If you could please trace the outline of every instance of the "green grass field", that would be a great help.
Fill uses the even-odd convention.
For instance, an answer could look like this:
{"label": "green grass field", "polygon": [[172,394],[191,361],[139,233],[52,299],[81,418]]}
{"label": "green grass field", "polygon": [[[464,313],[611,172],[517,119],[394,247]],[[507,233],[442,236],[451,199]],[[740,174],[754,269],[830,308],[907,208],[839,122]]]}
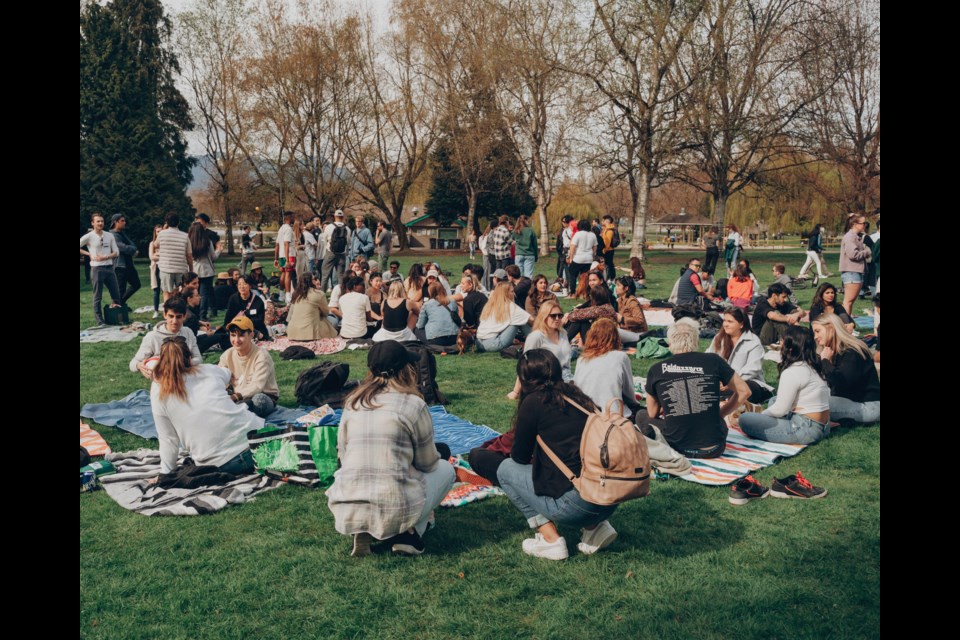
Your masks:
{"label": "green grass field", "polygon": [[[530,534],[520,513],[504,497],[437,513],[438,527],[426,537],[427,553],[418,559],[378,555],[358,560],[348,557],[349,541],[335,532],[323,492],[287,486],[260,496],[255,502],[198,518],[148,518],[122,510],[102,491],[80,496],[80,636],[90,638],[240,638],[263,637],[396,638],[877,638],[880,633],[880,426],[836,430],[829,439],[755,476],[764,484],[800,470],[830,492],[826,499],[809,502],[770,499],[736,508],[727,502],[727,488],[706,487],[678,480],[654,484],[650,497],[622,505],[611,519],[621,536],[612,547],[594,556],[575,555],[560,564],[524,556],[519,543]],[[448,411],[501,431],[508,429],[514,407],[504,396],[514,382],[514,363],[493,354],[438,358],[438,384],[450,400]],[[115,400],[148,384],[126,368],[139,343],[80,344],[80,404]],[[650,254],[647,297],[666,297],[688,253],[677,251]],[[761,285],[769,284],[771,264],[783,261],[794,275],[803,263],[803,252],[747,253]],[[311,363],[281,361],[275,356],[283,404],[296,405],[292,390],[299,371]],[[156,446],[156,442],[92,423],[116,451]],[[80,328],[92,326],[91,291],[80,274]],[[363,376],[366,352],[344,352],[331,357],[351,364],[351,377]],[[467,256],[438,256],[445,271],[459,271]],[[145,287],[130,301],[133,308],[150,304],[151,292]],[[634,374],[643,375],[654,361],[634,360]],[[430,256],[399,256],[403,269]],[[797,291],[800,301],[808,307],[813,290]],[[776,383],[775,367],[765,364],[768,382]],[[563,531],[573,549],[579,532]],[[827,265],[836,272],[837,256],[828,254]],[[552,258],[539,264],[552,276]],[[215,363],[220,354],[208,354],[205,361]],[[149,286],[144,263],[140,277]]]}

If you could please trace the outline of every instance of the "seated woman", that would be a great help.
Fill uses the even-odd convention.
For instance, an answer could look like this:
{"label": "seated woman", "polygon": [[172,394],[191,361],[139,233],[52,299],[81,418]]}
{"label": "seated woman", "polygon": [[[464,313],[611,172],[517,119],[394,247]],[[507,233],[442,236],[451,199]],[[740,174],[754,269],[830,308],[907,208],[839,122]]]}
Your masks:
{"label": "seated woman", "polygon": [[629,356],[623,351],[616,324],[611,318],[601,318],[595,322],[589,331],[577,364],[574,382],[598,407],[605,407],[611,399],[621,399],[624,405],[624,415],[628,417],[641,407],[636,399],[631,362]]}
{"label": "seated woman", "polygon": [[[572,347],[566,334],[562,329],[562,323],[564,314],[557,300],[548,300],[541,306],[538,314],[534,321],[533,330],[527,337],[524,343],[524,351],[536,349],[546,349],[555,355],[561,364],[562,377],[565,382],[573,381],[573,374],[571,370]],[[518,399],[520,392],[520,383],[518,378],[513,389],[507,396],[511,400]]]}
{"label": "seated woman", "polygon": [[[263,299],[254,293],[254,284],[249,276],[241,276],[237,283],[237,293],[232,296],[228,302],[224,318],[224,327],[230,323],[239,313],[251,319],[255,329],[255,339],[271,341],[272,337],[265,324],[265,305]],[[223,335],[226,337],[226,344],[229,345],[229,338],[224,331]]]}
{"label": "seated woman", "polygon": [[236,282],[229,271],[219,273],[213,289],[214,307],[214,311],[219,311],[226,310],[230,297],[237,292]]}
{"label": "seated woman", "polygon": [[744,310],[752,304],[754,292],[754,283],[743,264],[738,264],[732,277],[728,280],[726,289],[728,301],[736,307]]}
{"label": "seated woman", "polygon": [[833,314],[825,314],[818,317],[812,325],[824,373],[831,392],[830,403],[831,420],[859,423],[872,423],[880,420],[880,382],[873,360],[873,355],[865,344],[847,331],[839,317]]}
{"label": "seated woman", "polygon": [[367,287],[366,292],[367,296],[370,300],[371,310],[374,322],[373,327],[374,332],[380,329],[382,318],[382,307],[386,297],[386,293],[383,288],[384,281],[382,275],[378,272],[370,271],[367,280]]}
{"label": "seated woman", "polygon": [[648,327],[643,310],[636,296],[636,286],[634,278],[627,276],[622,276],[616,280],[615,291],[617,297],[618,307],[617,319],[621,328],[638,334],[648,331]]}
{"label": "seated woman", "polygon": [[[600,318],[611,318],[616,322],[618,316],[610,290],[606,284],[602,283],[590,288],[587,302],[569,311],[564,320],[568,337],[573,343],[579,334],[580,345],[584,342],[588,330],[595,321]],[[621,343],[637,343],[640,338],[638,333],[624,329],[619,329]]]}
{"label": "seated woman", "polygon": [[423,536],[433,511],[444,498],[454,482],[455,474],[450,464],[441,459],[434,441],[434,429],[429,411],[419,392],[413,357],[403,346],[393,340],[374,344],[367,357],[369,373],[345,402],[338,433],[338,450],[341,466],[335,473],[333,485],[326,492],[337,532],[353,537],[353,556],[368,555],[375,540],[389,542],[394,553],[418,555],[424,552]]}
{"label": "seated woman", "polygon": [[414,263],[409,270],[408,275],[404,282],[407,297],[409,301],[420,303],[423,297],[423,292],[422,288],[426,280],[422,263]]}
{"label": "seated woman", "polygon": [[813,298],[810,309],[808,318],[811,323],[815,321],[820,315],[831,313],[837,315],[849,333],[853,333],[855,326],[854,321],[846,312],[843,306],[837,302],[837,288],[828,282],[824,282],[818,288]]}
{"label": "seated woman", "polygon": [[246,436],[247,432],[263,428],[264,420],[251,412],[242,404],[236,404],[226,392],[232,376],[229,370],[210,364],[192,364],[190,350],[185,339],[178,336],[169,339],[161,345],[159,360],[153,372],[153,381],[150,391],[152,411],[158,434],[161,466],[161,473],[169,473],[176,468],[181,444],[198,466],[211,465],[226,473],[241,475],[253,473],[254,465]]}
{"label": "seated woman", "polygon": [[291,304],[287,317],[287,336],[290,340],[301,341],[309,341],[327,338],[334,338],[337,334],[336,328],[328,321],[329,309],[325,295],[322,290],[319,279],[309,272],[305,272],[298,281],[291,300]]}
{"label": "seated woman", "polygon": [[757,404],[765,401],[772,396],[772,389],[765,381],[762,367],[765,350],[757,336],[751,332],[747,314],[743,309],[735,307],[724,311],[722,327],[706,350],[706,353],[714,353],[722,357],[747,384],[751,392],[749,402]]}
{"label": "seated woman", "polygon": [[817,355],[813,332],[808,327],[792,326],[785,332],[781,349],[781,362],[777,365],[780,376],[776,397],[763,413],[742,413],[739,418],[739,427],[750,437],[770,442],[793,444],[814,444],[829,435],[830,406],[830,390],[822,372],[820,359]]}
{"label": "seated woman", "polygon": [[418,340],[411,328],[416,322],[416,315],[409,309],[417,304],[407,300],[404,286],[402,281],[395,281],[390,284],[386,301],[381,305],[382,317],[382,326],[374,335],[372,339],[376,343],[391,340],[401,342]]}
{"label": "seated woman", "polygon": [[580,276],[576,288],[575,298],[589,302],[589,290],[596,286],[605,286],[604,275],[602,271],[596,270],[591,270]]}
{"label": "seated woman", "polygon": [[536,318],[539,312],[540,307],[544,302],[557,299],[556,295],[549,291],[549,283],[547,277],[542,274],[537,274],[532,281],[530,291],[525,301],[525,309],[532,317]]}
{"label": "seated woman", "polygon": [[460,304],[463,326],[474,329],[479,325],[480,317],[488,299],[486,295],[480,291],[480,284],[478,278],[474,275],[464,274],[458,287],[459,293],[455,293],[451,298]]}
{"label": "seated woman", "polygon": [[365,286],[361,277],[354,275],[345,280],[344,291],[339,297],[338,303],[341,316],[340,333],[341,337],[348,340],[372,337],[373,333],[367,323],[373,320],[372,311],[370,300],[365,293]]}
{"label": "seated woman", "polygon": [[645,289],[645,272],[641,260],[637,257],[631,257],[629,262],[630,266],[629,268],[623,267],[618,267],[618,269],[629,274],[634,281],[636,289]]}
{"label": "seated woman", "polygon": [[592,554],[612,544],[618,535],[607,520],[616,509],[616,505],[600,506],[586,502],[537,442],[538,435],[557,457],[576,475],[581,471],[580,442],[588,416],[568,403],[567,397],[590,410],[596,409],[594,403],[575,386],[563,381],[560,363],[552,353],[542,348],[525,352],[518,362],[517,374],[521,384],[521,393],[513,427],[515,435],[510,458],[500,462],[497,474],[500,485],[511,501],[523,514],[529,526],[537,531],[534,538],[524,540],[523,549],[526,554],[553,560],[564,560],[570,555],[565,540],[558,532],[556,524],[583,528],[582,540],[577,546],[581,553]]}
{"label": "seated woman", "polygon": [[482,311],[477,331],[477,337],[476,346],[479,351],[498,352],[512,344],[520,328],[532,324],[533,318],[523,309],[514,302],[515,297],[513,284],[508,281],[501,282],[495,287]]}
{"label": "seated woman", "polygon": [[448,346],[455,345],[459,328],[459,319],[457,302],[449,299],[442,284],[435,280],[429,283],[428,298],[424,302],[419,315],[416,326],[416,333],[419,340],[425,344],[440,346]]}

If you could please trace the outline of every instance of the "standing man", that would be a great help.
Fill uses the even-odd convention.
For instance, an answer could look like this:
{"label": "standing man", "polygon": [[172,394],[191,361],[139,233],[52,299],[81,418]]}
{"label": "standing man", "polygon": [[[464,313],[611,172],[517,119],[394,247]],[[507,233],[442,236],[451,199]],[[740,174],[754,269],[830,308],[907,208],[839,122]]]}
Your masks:
{"label": "standing man", "polygon": [[556,271],[558,279],[562,279],[564,284],[565,289],[569,287],[569,276],[566,257],[567,258],[569,251],[570,243],[573,234],[570,224],[573,219],[571,215],[567,214],[562,217],[562,228],[557,237],[556,252],[557,250],[557,264]]}
{"label": "standing man", "polygon": [[215,246],[220,242],[220,237],[218,233],[209,228],[211,220],[207,214],[202,212],[195,215],[195,222],[201,223],[211,243]]}
{"label": "standing man", "polygon": [[619,243],[618,234],[613,217],[609,215],[605,215],[602,219],[603,222],[601,235],[602,239],[602,257],[604,258],[605,270],[605,280],[612,283],[616,278],[616,273],[614,265],[614,250]]}
{"label": "standing man", "polygon": [[251,227],[247,225],[242,226],[241,247],[241,260],[239,267],[242,275],[246,275],[247,271],[247,265],[255,261],[255,251],[257,247],[251,236]]}
{"label": "standing man", "polygon": [[133,261],[138,252],[136,246],[125,234],[125,227],[128,221],[123,214],[114,214],[111,218],[112,223],[111,232],[114,237],[119,253],[114,262],[115,271],[122,304],[126,304],[128,299],[142,287],[141,283]]}
{"label": "standing man", "polygon": [[284,291],[285,302],[289,304],[292,292],[292,274],[295,270],[297,243],[292,226],[296,215],[290,211],[285,211],[283,215],[284,224],[279,229],[275,245],[275,255],[274,266],[281,269],[280,282],[281,286]]}
{"label": "standing man", "polygon": [[711,273],[715,272],[716,267],[719,257],[719,250],[718,246],[719,236],[719,231],[717,227],[713,225],[701,239],[701,244],[705,249],[705,254],[703,270]]}
{"label": "standing man", "polygon": [[392,232],[386,224],[382,221],[377,224],[377,232],[375,242],[378,255],[378,261],[381,269],[384,269],[388,263],[392,247],[393,236]]}
{"label": "standing man", "polygon": [[253,340],[253,322],[245,316],[238,316],[225,327],[230,337],[231,347],[222,354],[218,364],[231,372],[232,399],[238,404],[243,403],[257,416],[264,418],[275,410],[279,392],[274,363],[268,352],[258,347]]}
{"label": "standing man", "polygon": [[324,248],[324,255],[322,264],[321,283],[322,287],[326,290],[329,280],[331,289],[339,282],[346,264],[346,255],[351,243],[351,232],[344,222],[344,211],[337,209],[334,214],[334,222],[325,227],[321,243]]}
{"label": "standing man", "polygon": [[508,226],[509,219],[506,215],[499,217],[498,226],[490,233],[490,246],[489,250],[493,258],[493,270],[498,270],[503,269],[511,263],[511,232]]}
{"label": "standing man", "polygon": [[355,229],[352,236],[350,255],[350,261],[356,260],[359,258],[368,259],[374,253],[374,239],[372,233],[365,225],[363,216],[355,216]]}
{"label": "standing man", "polygon": [[101,307],[103,286],[106,286],[112,298],[112,307],[121,307],[121,297],[114,267],[114,259],[120,254],[114,236],[110,233],[104,231],[104,217],[99,213],[94,213],[91,218],[92,230],[80,238],[80,254],[89,257],[91,268],[91,278],[93,289],[93,306],[95,319],[98,327],[105,326]]}
{"label": "standing man", "polygon": [[188,235],[179,229],[179,216],[175,213],[168,213],[165,219],[166,228],[159,232],[156,242],[158,257],[158,268],[160,275],[160,287],[163,293],[164,303],[176,293],[186,273],[192,270],[193,262],[191,247]]}

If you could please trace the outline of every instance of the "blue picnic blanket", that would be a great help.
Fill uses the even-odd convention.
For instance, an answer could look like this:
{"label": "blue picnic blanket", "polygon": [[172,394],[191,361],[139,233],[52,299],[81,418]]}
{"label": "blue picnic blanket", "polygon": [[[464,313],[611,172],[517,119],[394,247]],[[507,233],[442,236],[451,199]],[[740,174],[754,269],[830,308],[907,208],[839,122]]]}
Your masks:
{"label": "blue picnic blanket", "polygon": [[[103,404],[87,404],[82,407],[80,415],[108,426],[113,426],[146,438],[157,438],[157,431],[152,415],[149,392],[142,389],[133,392],[123,399]],[[486,425],[476,425],[447,411],[443,406],[437,405],[429,408],[435,431],[435,441],[445,443],[450,447],[452,455],[465,454],[471,449],[500,434]],[[266,422],[274,424],[282,424],[294,422],[300,417],[313,410],[313,407],[290,408],[278,406],[276,410],[266,418]],[[323,420],[323,424],[339,425],[342,410],[337,409],[334,413]]]}

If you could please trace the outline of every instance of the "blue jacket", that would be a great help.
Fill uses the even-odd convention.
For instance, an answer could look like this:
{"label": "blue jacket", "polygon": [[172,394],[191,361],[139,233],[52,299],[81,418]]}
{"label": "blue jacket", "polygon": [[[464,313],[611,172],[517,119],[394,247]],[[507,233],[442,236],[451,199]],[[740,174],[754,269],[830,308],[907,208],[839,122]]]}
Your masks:
{"label": "blue jacket", "polygon": [[364,226],[354,231],[351,241],[350,258],[352,260],[360,256],[368,258],[373,254],[374,248],[374,239],[369,229]]}

